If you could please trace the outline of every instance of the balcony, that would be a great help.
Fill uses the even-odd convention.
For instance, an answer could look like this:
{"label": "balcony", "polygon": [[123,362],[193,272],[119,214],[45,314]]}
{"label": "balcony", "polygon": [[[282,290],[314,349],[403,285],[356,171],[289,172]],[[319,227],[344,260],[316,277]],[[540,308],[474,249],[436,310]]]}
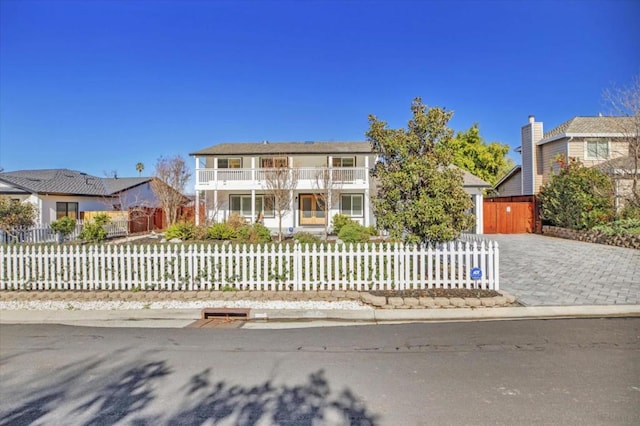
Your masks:
{"label": "balcony", "polygon": [[[301,167],[289,169],[297,175],[297,190],[316,190],[327,186],[325,182],[330,176],[333,187],[337,186],[343,189],[363,189],[369,186],[369,170],[365,167],[339,167],[334,168],[320,167]],[[254,189],[266,189],[266,175],[271,169],[260,168],[228,169],[202,169],[196,169],[196,190],[231,190]]]}

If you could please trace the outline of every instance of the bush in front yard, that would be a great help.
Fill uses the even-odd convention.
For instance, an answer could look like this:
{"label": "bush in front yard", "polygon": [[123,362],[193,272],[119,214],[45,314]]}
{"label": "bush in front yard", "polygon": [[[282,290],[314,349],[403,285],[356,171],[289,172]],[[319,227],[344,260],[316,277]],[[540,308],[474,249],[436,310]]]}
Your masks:
{"label": "bush in front yard", "polygon": [[293,238],[297,243],[304,244],[311,244],[311,245],[319,243],[322,241],[318,236],[311,234],[307,232],[300,232],[295,234]]}
{"label": "bush in front yard", "polygon": [[606,224],[598,225],[593,228],[593,230],[601,232],[606,235],[613,236],[640,235],[640,219],[622,219]]}
{"label": "bush in front yard", "polygon": [[[368,242],[372,235],[370,227],[365,227],[359,224],[354,222],[346,225],[341,228],[338,238],[342,241],[346,243],[353,243]],[[375,236],[375,229],[374,234]]]}
{"label": "bush in front yard", "polygon": [[76,224],[76,220],[71,218],[67,216],[65,216],[55,221],[51,222],[50,227],[53,231],[60,234],[64,238],[70,234],[75,230]]}
{"label": "bush in front yard", "polygon": [[189,240],[194,239],[196,234],[195,225],[190,222],[178,222],[168,227],[165,233],[165,239],[170,240],[176,238],[182,240]]}
{"label": "bush in front yard", "polygon": [[105,214],[97,214],[92,221],[84,225],[82,230],[78,237],[81,240],[94,243],[104,241],[107,237],[108,234],[104,227],[106,225],[110,222],[110,218]]}
{"label": "bush in front yard", "polygon": [[332,217],[333,234],[334,232],[337,236],[345,225],[354,224],[357,223],[351,219],[351,217],[343,214],[337,214]]}
{"label": "bush in front yard", "polygon": [[261,224],[257,223],[251,225],[246,225],[237,230],[236,238],[239,242],[250,243],[266,243],[272,241],[271,233],[268,228]]}
{"label": "bush in front yard", "polygon": [[226,223],[216,223],[208,228],[207,236],[211,239],[216,240],[233,240],[236,236],[236,231],[230,224]]}

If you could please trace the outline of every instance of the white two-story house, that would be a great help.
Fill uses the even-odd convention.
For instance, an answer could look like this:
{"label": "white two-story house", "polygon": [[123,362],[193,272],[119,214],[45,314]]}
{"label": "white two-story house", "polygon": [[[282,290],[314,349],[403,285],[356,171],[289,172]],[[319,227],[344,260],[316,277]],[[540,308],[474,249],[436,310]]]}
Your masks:
{"label": "white two-story house", "polygon": [[[196,218],[204,217],[211,222],[223,222],[233,213],[237,213],[250,222],[260,222],[272,230],[278,230],[279,215],[274,207],[274,192],[269,173],[274,169],[288,170],[294,178],[287,181],[295,183],[287,190],[291,193],[287,199],[290,206],[282,217],[283,230],[290,232],[321,230],[326,226],[331,227],[333,216],[338,213],[350,216],[355,221],[365,226],[376,225],[372,207],[371,198],[375,190],[375,184],[369,173],[377,160],[369,142],[264,142],[260,143],[223,143],[191,153],[195,160],[195,175],[196,209],[205,208],[204,216],[197,212]],[[476,221],[475,232],[482,233],[482,189],[491,186],[477,177],[465,172],[465,188],[473,198],[475,205]]]}

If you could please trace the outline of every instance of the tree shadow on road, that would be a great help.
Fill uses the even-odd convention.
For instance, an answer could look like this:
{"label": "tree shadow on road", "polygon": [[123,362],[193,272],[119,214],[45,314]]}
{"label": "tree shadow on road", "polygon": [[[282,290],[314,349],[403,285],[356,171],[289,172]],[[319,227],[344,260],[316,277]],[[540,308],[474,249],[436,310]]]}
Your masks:
{"label": "tree shadow on road", "polygon": [[[11,397],[4,405],[12,404],[8,410],[0,410],[0,426],[46,423],[54,419],[67,419],[69,424],[82,424],[87,426],[125,423],[137,425],[157,424],[190,425],[218,423],[241,425],[269,424],[280,425],[342,424],[357,425],[377,425],[377,417],[347,388],[338,393],[333,393],[323,370],[310,373],[303,384],[274,384],[271,380],[248,386],[231,383],[225,380],[212,380],[210,368],[191,376],[183,386],[178,385],[178,394],[164,386],[175,379],[174,371],[165,360],[153,360],[153,355],[139,355],[127,361],[116,361],[123,352],[106,355],[97,360],[90,358],[70,364],[51,372],[47,380],[13,380],[9,387],[2,385],[2,394]],[[165,404],[167,400],[175,401],[175,405]],[[4,368],[10,368],[10,360]]]}
{"label": "tree shadow on road", "polygon": [[184,407],[169,419],[168,423],[173,425],[188,424],[201,424],[210,420],[215,424],[224,420],[232,420],[233,424],[242,425],[267,424],[282,425],[341,424],[360,425],[375,425],[378,417],[373,415],[349,390],[345,390],[334,398],[323,369],[308,375],[307,383],[295,386],[274,386],[270,380],[256,386],[248,387],[227,384],[224,380],[211,384],[209,377],[210,371],[206,370],[191,377],[183,403]]}

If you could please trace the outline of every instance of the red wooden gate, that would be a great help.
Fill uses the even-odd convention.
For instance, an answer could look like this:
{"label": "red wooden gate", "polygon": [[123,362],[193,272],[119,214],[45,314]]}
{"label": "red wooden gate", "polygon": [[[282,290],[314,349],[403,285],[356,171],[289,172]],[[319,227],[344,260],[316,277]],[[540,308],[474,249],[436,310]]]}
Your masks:
{"label": "red wooden gate", "polygon": [[483,225],[485,234],[497,234],[532,233],[541,231],[541,224],[539,218],[535,197],[531,196],[523,196],[521,197],[499,197],[485,198],[483,205]]}

